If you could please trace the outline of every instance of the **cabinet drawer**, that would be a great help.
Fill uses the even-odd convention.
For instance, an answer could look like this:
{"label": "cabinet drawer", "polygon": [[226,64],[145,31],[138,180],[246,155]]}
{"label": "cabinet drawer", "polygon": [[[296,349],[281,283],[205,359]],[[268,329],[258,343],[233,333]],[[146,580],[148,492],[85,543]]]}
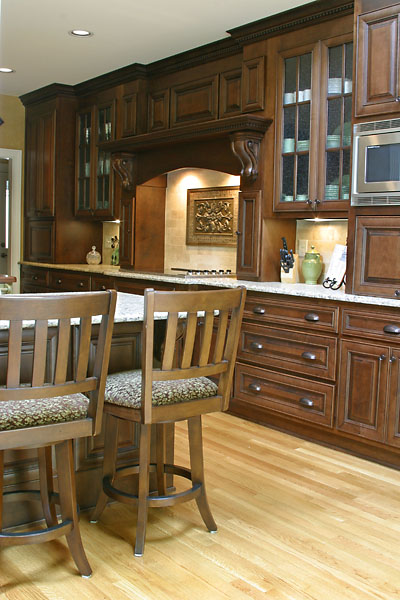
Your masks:
{"label": "cabinet drawer", "polygon": [[335,379],[337,339],[332,338],[288,331],[244,323],[242,327],[238,352],[239,360],[244,360],[275,369],[276,368],[286,370],[303,375],[315,376],[331,380]]}
{"label": "cabinet drawer", "polygon": [[47,269],[43,269],[21,265],[21,280],[24,286],[27,285],[35,285],[46,287],[48,286],[49,277],[49,273]]}
{"label": "cabinet drawer", "polygon": [[100,275],[93,275],[92,273],[91,278],[91,290],[94,291],[103,291],[109,289],[113,289],[114,287],[114,282],[112,277]]}
{"label": "cabinet drawer", "polygon": [[348,335],[354,335],[358,337],[365,337],[377,339],[392,343],[400,343],[400,313],[397,311],[392,313],[388,312],[379,313],[378,311],[374,313],[362,312],[359,310],[345,308],[342,313],[342,333]]}
{"label": "cabinet drawer", "polygon": [[286,327],[292,327],[301,328],[312,331],[320,331],[337,332],[338,328],[338,308],[319,305],[312,303],[292,302],[287,300],[287,297],[275,300],[253,297],[248,297],[245,307],[244,318],[258,321],[263,323],[280,324]]}
{"label": "cabinet drawer", "polygon": [[50,271],[50,286],[52,290],[59,291],[90,291],[90,274],[76,273],[64,271]]}
{"label": "cabinet drawer", "polygon": [[267,410],[329,427],[333,427],[333,414],[334,386],[329,384],[311,381],[297,377],[248,366],[237,363],[235,371],[235,387],[234,394],[237,398]]}

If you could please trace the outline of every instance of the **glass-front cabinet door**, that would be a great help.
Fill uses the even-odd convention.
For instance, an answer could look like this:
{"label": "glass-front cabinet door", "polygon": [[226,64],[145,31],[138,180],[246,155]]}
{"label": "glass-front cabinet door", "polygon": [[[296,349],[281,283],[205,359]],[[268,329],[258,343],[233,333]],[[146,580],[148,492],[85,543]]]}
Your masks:
{"label": "glass-front cabinet door", "polygon": [[115,101],[107,104],[92,107],[88,110],[79,112],[77,118],[77,174],[76,197],[76,216],[90,216],[98,218],[115,218],[114,203],[114,177],[111,165],[111,156],[109,152],[99,149],[98,144],[113,139],[115,126]]}
{"label": "glass-front cabinet door", "polygon": [[336,37],[336,45],[332,40],[281,54],[281,75],[278,81],[277,128],[275,183],[275,211],[337,210],[347,209],[349,194],[352,87],[352,41]]}

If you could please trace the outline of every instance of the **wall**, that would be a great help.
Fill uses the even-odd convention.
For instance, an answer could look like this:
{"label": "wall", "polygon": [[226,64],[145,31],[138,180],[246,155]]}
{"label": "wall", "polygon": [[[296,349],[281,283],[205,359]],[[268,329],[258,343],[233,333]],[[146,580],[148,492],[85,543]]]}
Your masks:
{"label": "wall", "polygon": [[296,251],[299,255],[300,277],[300,282],[304,282],[301,272],[301,265],[304,257],[304,253],[300,251],[301,247],[301,243],[307,241],[307,250],[311,251],[311,245],[315,246],[316,251],[320,253],[323,264],[323,269],[320,277],[317,283],[322,283],[326,271],[327,271],[334,248],[336,244],[347,245],[348,222],[345,218],[340,220],[321,220],[317,221],[307,220],[298,220],[296,230]]}
{"label": "wall", "polygon": [[187,189],[194,188],[225,186],[240,186],[240,177],[204,169],[180,169],[168,174],[168,184],[166,192],[165,251],[165,272],[173,267],[206,269],[230,269],[232,273],[236,271],[236,247],[206,246],[186,246]]}
{"label": "wall", "polygon": [[23,150],[24,146],[25,118],[25,109],[18,97],[0,95],[0,116],[4,122],[0,127],[0,148],[6,148]]}

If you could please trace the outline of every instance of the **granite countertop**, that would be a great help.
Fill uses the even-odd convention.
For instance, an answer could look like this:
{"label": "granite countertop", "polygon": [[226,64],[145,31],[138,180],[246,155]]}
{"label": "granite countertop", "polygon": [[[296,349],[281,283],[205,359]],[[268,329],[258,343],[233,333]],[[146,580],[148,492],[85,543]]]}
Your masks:
{"label": "granite countertop", "polygon": [[[114,321],[115,323],[128,322],[139,322],[143,321],[144,303],[144,298],[140,295],[118,292],[117,295],[117,301]],[[4,320],[0,320],[0,330],[9,329],[9,322]],[[33,326],[33,321],[24,321],[23,325],[25,329]],[[165,318],[165,313],[155,313],[155,319],[161,319]],[[97,317],[93,317],[93,323],[99,322],[101,318]],[[71,319],[72,324],[78,324],[78,319]],[[49,326],[56,325],[57,323],[50,320],[49,322]],[[57,295],[69,293],[57,292]],[[7,295],[8,298],[12,297],[13,295]],[[86,294],[91,292],[82,292]],[[18,297],[21,295],[14,295]]]}
{"label": "granite countertop", "polygon": [[353,295],[345,293],[343,287],[338,290],[325,289],[322,285],[292,284],[277,282],[255,282],[244,280],[239,280],[233,277],[199,277],[193,276],[187,277],[180,275],[136,272],[132,271],[121,271],[120,267],[108,265],[66,264],[51,264],[27,262],[23,261],[21,264],[38,267],[53,269],[63,269],[67,270],[101,274],[107,276],[115,276],[133,279],[145,279],[149,281],[161,281],[173,283],[181,283],[187,285],[209,285],[215,287],[236,287],[242,284],[247,290],[261,293],[280,294],[284,295],[337,301],[373,305],[393,307],[400,307],[400,299]]}

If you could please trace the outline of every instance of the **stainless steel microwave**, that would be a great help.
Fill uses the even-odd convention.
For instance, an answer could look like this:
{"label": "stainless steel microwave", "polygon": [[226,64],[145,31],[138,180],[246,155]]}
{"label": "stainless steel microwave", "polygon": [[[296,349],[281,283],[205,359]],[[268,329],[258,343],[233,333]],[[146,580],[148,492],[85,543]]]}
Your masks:
{"label": "stainless steel microwave", "polygon": [[366,123],[361,123],[354,126],[353,133],[352,188],[351,197],[351,204],[356,206],[400,204],[400,118]]}

